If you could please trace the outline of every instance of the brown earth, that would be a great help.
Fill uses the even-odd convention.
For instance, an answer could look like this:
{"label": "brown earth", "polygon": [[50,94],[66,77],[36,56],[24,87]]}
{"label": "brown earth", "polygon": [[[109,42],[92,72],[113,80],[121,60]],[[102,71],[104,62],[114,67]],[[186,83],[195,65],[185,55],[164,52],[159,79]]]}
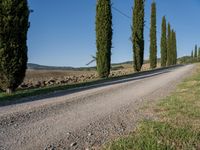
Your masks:
{"label": "brown earth", "polygon": [[[20,86],[19,88],[23,89],[32,88],[46,87],[54,85],[64,85],[78,83],[86,82],[99,79],[98,78],[96,71],[79,71],[59,70],[36,70],[28,69],[26,73],[26,76],[24,81]],[[119,76],[130,74],[134,72],[133,68],[131,64],[122,64],[124,65],[116,66],[115,66],[114,70],[113,68],[110,74],[110,77],[114,77]],[[149,64],[145,64],[142,68],[143,71],[148,70],[150,65]],[[160,67],[159,63],[158,66],[159,67]]]}

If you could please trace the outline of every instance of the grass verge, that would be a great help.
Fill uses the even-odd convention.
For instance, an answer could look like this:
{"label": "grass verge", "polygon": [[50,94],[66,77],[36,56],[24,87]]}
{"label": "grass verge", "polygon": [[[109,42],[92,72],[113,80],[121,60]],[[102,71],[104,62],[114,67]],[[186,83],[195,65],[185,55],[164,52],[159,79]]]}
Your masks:
{"label": "grass verge", "polygon": [[152,112],[155,116],[155,120],[145,120],[139,123],[138,127],[134,131],[134,132],[129,135],[125,137],[120,138],[114,141],[110,142],[103,146],[102,150],[164,150],[200,150],[200,64],[198,64],[196,70],[193,75],[180,84],[172,95],[164,99],[160,102],[151,108],[144,108]]}

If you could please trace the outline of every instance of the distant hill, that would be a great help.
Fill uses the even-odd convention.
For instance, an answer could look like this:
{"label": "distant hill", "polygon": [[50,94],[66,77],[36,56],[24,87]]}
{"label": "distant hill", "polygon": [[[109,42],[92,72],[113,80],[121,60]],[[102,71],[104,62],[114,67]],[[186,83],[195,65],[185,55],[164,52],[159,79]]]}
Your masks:
{"label": "distant hill", "polygon": [[28,69],[35,69],[44,70],[42,69],[49,70],[73,70],[76,68],[70,67],[64,67],[50,66],[40,65],[38,64],[28,63],[27,67],[28,65]]}
{"label": "distant hill", "polygon": [[[52,66],[48,66],[31,63],[28,63],[28,69],[39,70],[61,70],[76,71],[89,71],[96,70],[96,67],[77,67],[79,68],[72,67],[68,67]],[[127,62],[123,62],[125,63],[114,64],[113,63],[112,68],[115,68],[116,69],[125,64],[130,64]],[[130,63],[132,63],[131,61]]]}
{"label": "distant hill", "polygon": [[[68,66],[64,67],[66,66],[61,67],[63,66],[48,66],[31,63],[28,63],[28,69],[41,70],[65,70],[80,71],[85,71],[83,70],[87,71],[94,70],[97,68],[95,67],[81,67],[77,68]],[[118,68],[123,67],[123,65],[128,64],[133,64],[133,61],[125,61],[127,62],[117,63],[113,63],[112,65],[112,69],[114,70]],[[149,61],[148,60],[144,60],[144,64],[149,63]],[[160,61],[160,59],[157,60]]]}
{"label": "distant hill", "polygon": [[70,67],[66,66],[68,67],[60,66],[48,66],[31,63],[28,63],[28,69],[39,70],[62,70],[77,71],[86,71],[95,70],[96,67],[80,67],[78,68]]}

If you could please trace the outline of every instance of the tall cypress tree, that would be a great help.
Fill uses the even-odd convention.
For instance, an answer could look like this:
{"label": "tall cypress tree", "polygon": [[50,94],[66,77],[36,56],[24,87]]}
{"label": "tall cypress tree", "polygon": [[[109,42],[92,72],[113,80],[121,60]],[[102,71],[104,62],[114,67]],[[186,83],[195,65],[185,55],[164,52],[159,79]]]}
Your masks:
{"label": "tall cypress tree", "polygon": [[198,49],[198,57],[200,61],[200,46]]}
{"label": "tall cypress tree", "polygon": [[168,29],[167,42],[167,66],[170,66],[171,64],[171,26],[168,22]]}
{"label": "tall cypress tree", "polygon": [[170,38],[171,36],[170,40],[170,44],[171,52],[170,59],[169,59],[170,61],[170,65],[173,65],[174,63],[174,31],[172,28],[170,35],[171,33]]}
{"label": "tall cypress tree", "polygon": [[166,20],[165,16],[163,16],[162,21],[162,26],[161,41],[161,66],[164,67],[166,66],[167,60],[167,32],[166,34],[167,30],[166,24]]}
{"label": "tall cypress tree", "polygon": [[25,76],[25,72],[27,67],[27,33],[29,26],[29,10],[27,0],[1,0],[0,3],[0,88],[8,93],[12,93],[22,82]]}
{"label": "tall cypress tree", "polygon": [[197,58],[198,53],[197,50],[198,52],[197,48],[198,50],[197,45],[195,45],[195,48],[194,57]]}
{"label": "tall cypress tree", "polygon": [[171,65],[175,65],[177,62],[177,53],[176,38],[176,34],[174,30],[172,30],[171,35]]}
{"label": "tall cypress tree", "polygon": [[132,34],[133,52],[134,63],[134,67],[135,71],[140,71],[143,64],[144,56],[144,4],[145,0],[135,0],[134,2],[133,17]]}
{"label": "tall cypress tree", "polygon": [[150,36],[150,67],[152,68],[156,68],[157,64],[157,43],[156,28],[156,4],[154,1],[151,6],[151,21]]}
{"label": "tall cypress tree", "polygon": [[174,49],[175,53],[174,60],[175,58],[174,63],[175,64],[177,64],[177,56],[178,58],[177,53],[177,39],[176,32],[174,32]]}
{"label": "tall cypress tree", "polygon": [[96,13],[96,43],[97,51],[96,55],[97,67],[97,71],[99,75],[100,78],[108,77],[110,73],[111,61],[111,56],[112,38],[112,19],[111,4],[110,0],[97,0]]}
{"label": "tall cypress tree", "polygon": [[191,58],[195,57],[194,56],[194,53],[192,49],[191,54]]}

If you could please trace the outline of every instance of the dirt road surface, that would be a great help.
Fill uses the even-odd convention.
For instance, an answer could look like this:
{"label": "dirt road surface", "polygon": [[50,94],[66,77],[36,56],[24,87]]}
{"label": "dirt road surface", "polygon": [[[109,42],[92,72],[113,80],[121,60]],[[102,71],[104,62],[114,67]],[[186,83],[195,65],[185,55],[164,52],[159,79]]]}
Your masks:
{"label": "dirt road surface", "polygon": [[188,65],[186,66],[179,67],[163,70],[159,70],[156,72],[138,76],[120,81],[121,82],[116,81],[107,85],[97,87],[64,94],[57,94],[56,96],[49,98],[37,98],[37,100],[0,107],[0,150],[41,150],[84,149],[98,149],[98,146],[115,137],[125,134],[133,130],[137,122],[145,117],[140,108],[149,101],[153,101],[161,99],[168,95],[181,80],[188,76],[195,67],[194,65]]}

